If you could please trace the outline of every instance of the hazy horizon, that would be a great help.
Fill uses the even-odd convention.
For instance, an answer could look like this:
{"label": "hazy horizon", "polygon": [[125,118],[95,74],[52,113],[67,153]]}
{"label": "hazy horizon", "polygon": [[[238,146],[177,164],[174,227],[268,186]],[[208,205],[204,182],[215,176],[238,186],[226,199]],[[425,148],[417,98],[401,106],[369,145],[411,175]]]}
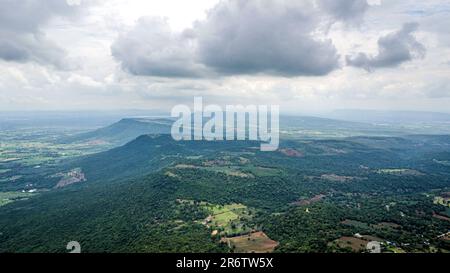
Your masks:
{"label": "hazy horizon", "polygon": [[[0,110],[0,114],[6,115],[7,114],[16,114],[20,115],[25,114],[48,114],[52,113],[67,114],[87,114],[91,113],[104,114],[127,114],[135,112],[136,113],[148,113],[148,116],[155,116],[159,115],[164,116],[170,116],[170,109],[165,109],[125,108],[119,108],[115,109],[73,109],[69,110],[59,109],[44,110],[46,109],[30,110]],[[362,112],[366,113],[389,114],[439,114],[450,115],[450,110],[446,111],[440,111],[400,110],[391,110],[369,109],[347,108],[338,108],[329,110],[325,109],[321,111],[312,112],[312,111],[307,112],[297,111],[286,111],[280,110],[281,117],[284,116],[318,116],[317,117],[329,115],[336,113],[347,112]],[[252,103],[248,104],[243,104],[244,106]]]}

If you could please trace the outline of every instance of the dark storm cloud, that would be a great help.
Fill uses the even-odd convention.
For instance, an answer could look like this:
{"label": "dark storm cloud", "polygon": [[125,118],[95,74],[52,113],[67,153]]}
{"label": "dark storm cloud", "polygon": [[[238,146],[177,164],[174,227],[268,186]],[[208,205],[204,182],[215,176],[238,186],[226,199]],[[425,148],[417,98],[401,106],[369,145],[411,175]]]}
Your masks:
{"label": "dark storm cloud", "polygon": [[121,63],[123,68],[133,74],[171,77],[208,75],[215,74],[224,75],[256,74],[260,73],[271,75],[294,76],[308,75],[315,76],[328,74],[339,66],[337,50],[329,39],[316,39],[313,34],[318,30],[321,14],[311,1],[265,0],[230,0],[221,2],[208,12],[206,20],[196,23],[193,28],[179,34],[172,33],[167,26],[141,19],[132,31],[121,36],[112,47],[112,54]]}
{"label": "dark storm cloud", "polygon": [[378,41],[378,52],[375,56],[370,56],[365,53],[360,53],[354,56],[347,56],[347,64],[356,67],[363,68],[369,71],[379,68],[391,67],[395,67],[405,62],[413,60],[415,58],[420,58],[424,56],[426,52],[425,47],[417,41],[413,34],[417,29],[419,25],[416,23],[407,23],[398,31],[394,32],[382,37]]}
{"label": "dark storm cloud", "polygon": [[366,0],[318,0],[317,2],[320,7],[326,12],[332,16],[337,20],[348,21],[359,21],[368,9],[369,5]]}
{"label": "dark storm cloud", "polygon": [[32,61],[45,64],[51,64],[60,67],[64,66],[65,52],[51,41],[47,39],[41,29],[41,27],[54,17],[59,16],[74,16],[79,10],[79,6],[75,4],[71,5],[67,2],[63,0],[0,0],[0,60],[23,62]]}

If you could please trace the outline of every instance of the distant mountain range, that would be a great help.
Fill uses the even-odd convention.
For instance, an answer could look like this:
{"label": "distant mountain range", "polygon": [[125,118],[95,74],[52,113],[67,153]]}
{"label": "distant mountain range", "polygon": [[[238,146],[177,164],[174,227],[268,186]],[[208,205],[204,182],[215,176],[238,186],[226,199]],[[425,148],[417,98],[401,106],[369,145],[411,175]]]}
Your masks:
{"label": "distant mountain range", "polygon": [[[96,130],[67,137],[61,140],[62,143],[67,143],[88,142],[92,141],[101,142],[107,142],[117,146],[122,145],[131,141],[142,135],[161,134],[170,134],[172,125],[175,119],[168,118],[127,118],[119,121],[108,126],[100,128]],[[282,130],[302,129],[303,130],[341,130],[343,129],[352,130],[358,129],[363,130],[376,130],[373,125],[356,122],[351,122],[314,117],[296,117],[284,116],[280,118],[280,126]]]}
{"label": "distant mountain range", "polygon": [[[368,111],[355,112],[349,111],[335,111],[336,119],[304,116],[280,116],[280,129],[282,134],[286,134],[295,137],[345,137],[371,135],[372,136],[395,136],[419,134],[450,134],[450,127],[446,122],[450,123],[450,115],[439,113],[397,112],[375,112]],[[80,143],[93,142],[106,143],[116,146],[124,145],[142,135],[161,134],[170,134],[172,125],[175,119],[169,117],[149,118],[126,118],[108,126],[100,128],[90,132],[73,135],[60,140],[61,143]]]}
{"label": "distant mountain range", "polygon": [[373,123],[403,124],[418,123],[450,123],[450,114],[448,113],[429,112],[409,111],[388,111],[366,110],[335,110],[330,114],[326,116],[335,119],[360,122]]}
{"label": "distant mountain range", "polygon": [[131,110],[126,111],[33,111],[11,112],[0,112],[0,130],[13,130],[23,128],[52,128],[75,129],[79,129],[90,130],[108,125],[122,118],[127,117],[150,116],[154,117],[162,115],[158,112]]}

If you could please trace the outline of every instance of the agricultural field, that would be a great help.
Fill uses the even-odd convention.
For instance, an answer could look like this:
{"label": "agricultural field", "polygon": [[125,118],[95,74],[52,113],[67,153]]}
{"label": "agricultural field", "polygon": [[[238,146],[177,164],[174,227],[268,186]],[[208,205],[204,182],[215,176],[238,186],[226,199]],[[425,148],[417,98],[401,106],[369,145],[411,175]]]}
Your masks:
{"label": "agricultural field", "polygon": [[253,232],[247,235],[246,235],[229,238],[223,238],[222,241],[227,243],[228,246],[232,249],[234,253],[268,253],[273,252],[278,245],[278,242],[272,240],[263,232]]}
{"label": "agricultural field", "polygon": [[21,190],[30,190],[31,187],[37,187],[48,188],[46,183],[40,184],[40,181],[47,180],[46,177],[53,175],[54,170],[62,161],[98,152],[108,148],[109,146],[105,144],[91,143],[61,143],[59,139],[70,134],[75,134],[81,131],[76,130],[63,130],[51,129],[47,130],[33,129],[19,129],[21,130],[5,131],[0,132],[0,191]]}

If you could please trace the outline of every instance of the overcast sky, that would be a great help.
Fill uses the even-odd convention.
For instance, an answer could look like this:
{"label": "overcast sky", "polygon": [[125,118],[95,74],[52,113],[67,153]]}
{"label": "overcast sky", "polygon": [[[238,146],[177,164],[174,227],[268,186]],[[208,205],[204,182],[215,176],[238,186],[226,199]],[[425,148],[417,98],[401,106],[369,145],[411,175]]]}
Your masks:
{"label": "overcast sky", "polygon": [[369,109],[450,111],[450,2],[446,0],[199,0],[192,1],[176,0],[0,0],[0,110],[162,109],[166,110],[179,103],[193,103],[193,96],[203,96],[205,103],[234,104],[279,104],[284,112],[314,113],[337,109]]}

